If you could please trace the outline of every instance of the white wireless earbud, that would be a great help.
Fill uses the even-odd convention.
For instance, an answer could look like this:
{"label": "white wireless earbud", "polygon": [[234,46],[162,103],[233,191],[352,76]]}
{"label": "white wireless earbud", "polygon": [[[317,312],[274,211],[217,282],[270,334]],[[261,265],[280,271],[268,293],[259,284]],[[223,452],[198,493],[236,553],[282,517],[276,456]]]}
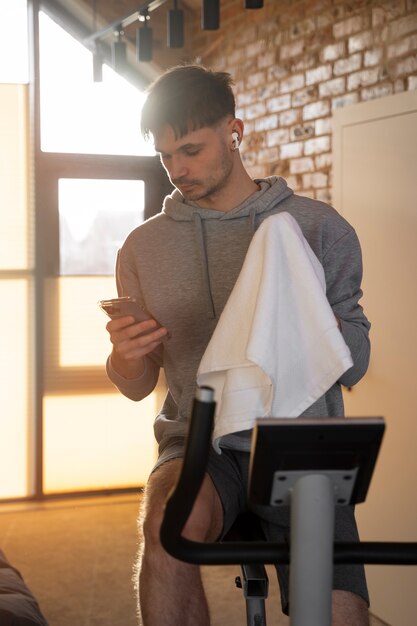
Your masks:
{"label": "white wireless earbud", "polygon": [[239,134],[235,131],[233,132],[232,133],[232,146],[233,150],[235,150],[239,147],[240,139]]}

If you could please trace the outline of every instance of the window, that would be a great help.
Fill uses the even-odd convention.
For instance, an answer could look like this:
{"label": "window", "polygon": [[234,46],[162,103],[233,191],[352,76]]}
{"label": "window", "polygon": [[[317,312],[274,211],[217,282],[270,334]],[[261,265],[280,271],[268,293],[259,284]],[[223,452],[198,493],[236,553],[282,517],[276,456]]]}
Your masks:
{"label": "window", "polygon": [[61,178],[59,184],[60,275],[112,275],[114,271],[115,259],[118,250],[129,233],[144,220],[144,184],[142,180],[75,179]]}
{"label": "window", "polygon": [[[169,185],[151,146],[143,142],[139,133],[140,110],[143,94],[109,68],[104,68],[104,83],[93,85],[91,54],[45,13],[39,13],[40,46],[40,95],[41,145],[35,151],[35,201],[33,210],[29,185],[29,86],[21,84],[0,85],[0,158],[5,167],[0,168],[0,278],[3,305],[0,315],[0,376],[7,389],[0,426],[0,473],[8,478],[0,483],[0,499],[143,485],[156,457],[152,423],[165,393],[163,384],[144,401],[135,404],[122,396],[107,379],[104,366],[110,346],[105,328],[106,318],[97,306],[97,300],[117,295],[113,275],[117,248],[131,230],[159,208]],[[4,5],[14,10],[26,4],[15,0],[0,4],[1,22],[10,24],[10,18],[4,19]],[[3,57],[11,59],[12,45],[20,46],[14,27],[13,40]],[[25,74],[16,72],[15,82],[25,81]],[[36,42],[36,20],[28,26],[34,30]]]}
{"label": "window", "polygon": [[1,308],[0,313],[0,377],[3,389],[0,422],[0,498],[17,497],[27,495],[32,450],[28,444],[31,438],[31,417],[33,413],[32,375],[31,358],[33,343],[32,327],[33,293],[33,248],[31,244],[32,213],[29,202],[28,179],[28,91],[27,87],[28,75],[27,9],[25,0],[0,3],[0,24],[13,24],[13,28],[4,28],[0,40],[0,269]]}
{"label": "window", "polygon": [[[133,161],[127,178],[116,156],[103,169],[99,155],[122,155],[154,154],[139,132],[140,110],[144,95],[109,68],[104,68],[103,84],[93,84],[91,53],[45,14],[40,13],[40,81],[41,147],[44,152],[55,151],[49,158],[48,173],[51,195],[46,201],[52,218],[58,208],[59,258],[53,258],[54,248],[50,247],[54,272],[46,278],[44,295],[46,328],[45,341],[45,388],[43,400],[43,472],[45,493],[138,485],[145,481],[155,459],[155,445],[152,426],[160,398],[156,392],[140,403],[133,403],[122,396],[105,377],[104,365],[111,346],[105,327],[107,321],[97,304],[98,300],[117,295],[113,276],[117,251],[130,231],[143,221],[147,176],[139,162]],[[95,153],[95,157],[83,157],[81,153]]]}
{"label": "window", "polygon": [[155,155],[152,144],[143,140],[139,129],[140,111],[145,95],[105,64],[103,68],[103,81],[95,84],[92,79],[92,53],[42,11],[39,18],[40,33],[40,87],[41,109],[41,147],[43,151],[56,152],[131,155]]}
{"label": "window", "polygon": [[28,27],[27,18],[27,4],[26,0],[3,0],[0,3],[0,22],[3,26],[0,41],[0,83],[15,84],[23,84],[28,83],[28,42],[27,31]]}
{"label": "window", "polygon": [[0,285],[2,305],[0,312],[0,378],[2,382],[2,396],[0,426],[0,498],[21,497],[27,495],[30,483],[30,467],[32,459],[32,451],[30,446],[33,411],[33,402],[31,378],[31,312],[33,304],[31,289],[32,285],[30,278],[23,276],[19,278],[8,277],[0,278]]}

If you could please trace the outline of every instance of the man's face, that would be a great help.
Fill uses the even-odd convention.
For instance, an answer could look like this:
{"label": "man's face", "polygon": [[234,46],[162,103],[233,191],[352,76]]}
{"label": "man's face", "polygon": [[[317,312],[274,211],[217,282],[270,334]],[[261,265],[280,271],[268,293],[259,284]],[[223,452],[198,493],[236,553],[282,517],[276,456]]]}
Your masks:
{"label": "man's face", "polygon": [[155,149],[159,152],[161,161],[172,183],[182,194],[186,200],[196,201],[202,206],[211,206],[221,195],[227,186],[233,165],[233,153],[229,147],[230,131],[228,122],[212,128],[207,127],[192,131],[177,139],[171,126],[166,126],[154,135]]}

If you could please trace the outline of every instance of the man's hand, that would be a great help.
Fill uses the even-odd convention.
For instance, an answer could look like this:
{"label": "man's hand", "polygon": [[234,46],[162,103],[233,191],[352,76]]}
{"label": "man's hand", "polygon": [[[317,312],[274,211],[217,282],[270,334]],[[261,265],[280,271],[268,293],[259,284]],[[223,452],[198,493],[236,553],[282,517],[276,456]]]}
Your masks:
{"label": "man's hand", "polygon": [[145,368],[144,356],[154,350],[168,334],[168,330],[164,327],[159,327],[155,320],[148,320],[143,322],[135,323],[133,316],[128,316],[109,321],[105,328],[109,333],[113,348],[111,358],[112,365],[116,372],[125,378],[131,379],[140,377]]}

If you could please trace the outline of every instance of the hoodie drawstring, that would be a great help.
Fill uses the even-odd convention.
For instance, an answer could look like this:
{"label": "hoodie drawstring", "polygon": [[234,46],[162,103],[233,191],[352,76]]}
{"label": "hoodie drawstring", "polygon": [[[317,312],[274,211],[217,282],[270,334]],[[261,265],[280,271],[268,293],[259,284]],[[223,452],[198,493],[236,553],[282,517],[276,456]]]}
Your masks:
{"label": "hoodie drawstring", "polygon": [[[198,212],[194,212],[193,214],[197,243],[200,254],[202,277],[205,290],[209,316],[211,319],[215,319],[216,315],[212,292],[211,289],[208,265],[208,261],[203,223],[201,216]],[[256,229],[255,225],[256,215],[256,206],[253,206],[250,211],[248,217],[248,238],[250,243]]]}
{"label": "hoodie drawstring", "polygon": [[248,220],[248,224],[250,237],[250,241],[255,232],[256,228],[255,229],[256,211],[256,206],[252,206],[249,213]]}
{"label": "hoodie drawstring", "polygon": [[205,288],[209,315],[210,319],[215,319],[216,315],[211,288],[208,267],[208,261],[203,228],[202,220],[199,213],[195,212],[193,215],[197,242],[200,255],[203,284]]}

